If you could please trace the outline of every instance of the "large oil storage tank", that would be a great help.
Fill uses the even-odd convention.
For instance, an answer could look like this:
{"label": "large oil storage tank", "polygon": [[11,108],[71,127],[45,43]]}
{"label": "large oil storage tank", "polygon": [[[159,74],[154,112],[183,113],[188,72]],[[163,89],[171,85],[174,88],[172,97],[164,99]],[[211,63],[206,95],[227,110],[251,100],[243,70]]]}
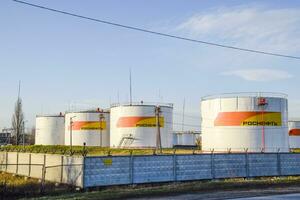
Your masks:
{"label": "large oil storage tank", "polygon": [[214,96],[210,96],[202,98],[201,106],[202,126],[202,149],[205,151],[239,151],[258,152],[262,151],[267,152],[289,152],[288,129],[288,108],[287,97],[285,94],[273,93],[239,93],[237,94],[226,94]]}
{"label": "large oil storage tank", "polygon": [[63,114],[58,114],[60,115],[50,115],[36,116],[36,125],[35,140],[35,144],[38,145],[64,145],[64,132],[65,120]]}
{"label": "large oil storage tank", "polygon": [[[118,104],[112,105],[111,110],[111,132],[110,143],[111,147],[130,148],[151,148],[156,147],[157,136],[158,130],[158,124],[160,129],[161,146],[164,148],[169,148],[173,146],[173,136],[172,132],[173,120],[173,104],[163,104],[155,105],[140,103],[134,103],[132,104]],[[156,110],[157,108],[161,109],[159,115],[156,114]]]}
{"label": "large oil storage tank", "polygon": [[300,120],[298,121],[290,121],[288,122],[289,132],[289,142],[290,148],[294,149],[295,148],[300,148]]}
{"label": "large oil storage tank", "polygon": [[110,121],[110,115],[109,111],[97,109],[93,110],[73,112],[67,113],[65,117],[65,145],[70,145],[81,146],[85,143],[87,147],[88,146],[96,146],[109,147]]}

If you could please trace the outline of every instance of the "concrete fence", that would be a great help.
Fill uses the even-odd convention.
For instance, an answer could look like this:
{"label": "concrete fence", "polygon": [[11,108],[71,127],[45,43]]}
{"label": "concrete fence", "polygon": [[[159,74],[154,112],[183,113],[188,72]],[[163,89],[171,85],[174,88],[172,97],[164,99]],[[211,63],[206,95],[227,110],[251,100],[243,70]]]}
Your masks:
{"label": "concrete fence", "polygon": [[288,153],[237,153],[233,154],[209,154],[187,155],[164,155],[140,156],[86,157],[84,163],[84,187],[107,186],[112,185],[148,183],[196,180],[203,180],[245,177],[243,178],[270,176],[277,176],[300,175],[300,154]]}
{"label": "concrete fence", "polygon": [[83,187],[83,168],[84,158],[77,156],[71,156],[48,154],[29,153],[11,152],[0,152],[0,171],[4,171],[6,172],[39,179],[51,181],[53,182],[64,183],[77,186],[79,187]]}
{"label": "concrete fence", "polygon": [[208,180],[228,178],[245,178],[271,176],[281,176],[300,175],[300,154],[296,153],[247,153],[211,154],[170,155],[120,156],[87,157],[69,156],[46,154],[27,153],[5,152],[0,152],[0,170],[20,175],[75,185],[83,188],[103,186],[163,182],[189,181],[196,180]]}

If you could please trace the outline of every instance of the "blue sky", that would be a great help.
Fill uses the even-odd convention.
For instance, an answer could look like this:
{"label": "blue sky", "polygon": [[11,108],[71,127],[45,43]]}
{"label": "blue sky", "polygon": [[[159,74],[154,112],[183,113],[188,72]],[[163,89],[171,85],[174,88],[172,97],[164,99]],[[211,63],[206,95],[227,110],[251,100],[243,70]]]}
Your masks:
{"label": "blue sky", "polygon": [[[65,111],[70,104],[78,107],[98,106],[106,108],[112,103],[117,102],[119,97],[120,102],[127,102],[129,98],[128,73],[131,67],[133,78],[133,97],[135,101],[155,102],[159,101],[175,103],[175,122],[181,122],[181,116],[183,99],[186,98],[186,123],[200,125],[200,100],[202,96],[217,93],[251,91],[283,92],[289,95],[290,118],[300,117],[300,96],[299,89],[300,61],[236,51],[171,39],[114,27],[33,8],[19,4],[9,0],[2,0],[0,4],[0,90],[1,94],[0,107],[0,128],[9,126],[17,95],[18,80],[22,81],[22,95],[25,116],[30,126],[34,125],[35,115]],[[300,56],[300,1],[212,1],[156,0],[152,1],[130,0],[125,1],[117,0],[104,1],[91,0],[87,1],[55,0],[49,1],[27,0],[30,2],[87,16],[186,37],[242,47]]]}

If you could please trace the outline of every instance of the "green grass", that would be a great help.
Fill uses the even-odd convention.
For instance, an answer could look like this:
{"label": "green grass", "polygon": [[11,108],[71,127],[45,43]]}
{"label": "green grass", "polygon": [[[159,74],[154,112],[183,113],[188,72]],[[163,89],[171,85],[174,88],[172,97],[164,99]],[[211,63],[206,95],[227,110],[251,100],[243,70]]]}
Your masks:
{"label": "green grass", "polygon": [[47,194],[56,194],[56,195],[71,191],[71,190],[70,186],[64,185],[60,185],[56,186],[55,183],[47,182],[46,181],[43,185],[43,190],[41,190],[42,186],[41,182],[37,179],[20,176],[7,173],[3,172],[0,172],[0,199],[14,199],[24,197],[30,197],[39,196],[41,195],[41,191],[43,191]]}
{"label": "green grass", "polygon": [[[154,153],[158,153],[160,152],[155,152],[155,149],[119,149],[115,148],[95,147],[85,147],[85,149],[81,146],[73,146],[73,152],[71,152],[75,155],[83,155],[84,152],[91,156],[100,155],[131,155],[129,154],[138,155],[153,155]],[[68,146],[52,145],[54,146],[35,145],[32,145],[28,146],[4,146],[0,148],[0,151],[24,152],[39,153],[43,153],[64,154],[70,154],[70,147]],[[174,152],[177,154],[189,154],[193,153],[194,149],[163,149],[162,152],[164,154],[173,154]],[[200,152],[200,150],[196,150],[195,152]]]}

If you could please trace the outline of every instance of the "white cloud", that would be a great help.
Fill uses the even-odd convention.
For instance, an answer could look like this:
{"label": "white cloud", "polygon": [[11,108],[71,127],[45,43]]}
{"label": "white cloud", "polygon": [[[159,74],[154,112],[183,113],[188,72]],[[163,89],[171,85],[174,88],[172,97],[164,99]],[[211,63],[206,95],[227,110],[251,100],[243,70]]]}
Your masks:
{"label": "white cloud", "polygon": [[237,45],[244,47],[279,52],[287,52],[299,51],[300,45],[300,9],[295,8],[285,9],[267,9],[256,6],[249,6],[247,7],[238,7],[222,9],[210,10],[209,12],[195,15],[189,18],[178,26],[176,30],[186,32],[190,34],[194,37],[209,39],[212,41],[221,41],[226,44]]}
{"label": "white cloud", "polygon": [[222,73],[222,75],[231,75],[239,77],[245,80],[252,81],[260,81],[264,82],[269,81],[273,81],[287,79],[293,77],[292,75],[285,71],[280,70],[262,69],[247,69],[243,70],[236,70]]}

